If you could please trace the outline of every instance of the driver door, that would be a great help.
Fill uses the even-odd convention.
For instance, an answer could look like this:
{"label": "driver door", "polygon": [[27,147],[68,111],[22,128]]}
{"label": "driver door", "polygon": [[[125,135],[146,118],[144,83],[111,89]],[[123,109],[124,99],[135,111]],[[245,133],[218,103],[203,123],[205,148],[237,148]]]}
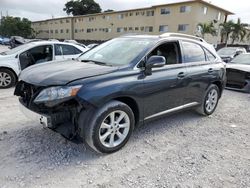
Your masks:
{"label": "driver door", "polygon": [[156,116],[163,114],[167,111],[181,106],[184,104],[184,100],[186,91],[185,90],[187,86],[185,77],[186,73],[186,66],[182,63],[182,59],[180,53],[180,47],[179,42],[167,42],[156,47],[147,57],[148,58],[153,55],[157,55],[164,56],[166,60],[166,66],[159,68],[152,68],[152,75],[146,76],[144,79],[144,91],[145,95],[144,102],[144,115],[145,119],[149,119]]}

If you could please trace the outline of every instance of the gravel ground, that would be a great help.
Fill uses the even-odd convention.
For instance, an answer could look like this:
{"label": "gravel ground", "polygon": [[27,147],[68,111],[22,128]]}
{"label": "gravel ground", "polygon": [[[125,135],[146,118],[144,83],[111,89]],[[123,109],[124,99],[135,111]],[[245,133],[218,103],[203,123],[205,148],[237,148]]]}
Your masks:
{"label": "gravel ground", "polygon": [[96,187],[100,188],[111,187],[117,188],[122,187],[174,187],[178,188],[185,187],[224,187],[228,188],[235,187],[250,188],[250,126],[249,121],[250,107],[250,95],[231,91],[225,91],[216,111],[211,117],[202,117],[191,111],[184,112],[159,119],[136,129],[129,142],[122,150],[110,155],[99,155],[89,150],[82,144],[78,145],[68,141],[58,134],[42,127],[37,122],[33,122],[22,115],[18,108],[18,100],[13,95],[14,88],[0,91],[0,188],[31,187]]}

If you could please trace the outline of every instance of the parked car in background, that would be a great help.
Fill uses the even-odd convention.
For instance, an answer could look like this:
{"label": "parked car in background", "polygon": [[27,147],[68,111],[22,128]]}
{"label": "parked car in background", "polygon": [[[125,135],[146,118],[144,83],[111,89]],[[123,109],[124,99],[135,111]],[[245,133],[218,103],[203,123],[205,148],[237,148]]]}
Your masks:
{"label": "parked car in background", "polygon": [[246,54],[241,54],[233,59],[230,63],[227,64],[227,83],[226,87],[230,89],[246,92],[250,92],[250,53],[244,53]]}
{"label": "parked car in background", "polygon": [[74,44],[58,42],[48,41],[42,41],[40,42],[32,42],[24,44],[13,49],[12,50],[0,53],[0,88],[8,88],[13,86],[16,82],[21,71],[29,66],[45,62],[52,62],[56,60],[70,59],[80,57],[78,56],[87,50],[80,46]]}
{"label": "parked car in background", "polygon": [[96,47],[100,44],[95,43],[87,45],[88,48],[91,49]]}
{"label": "parked car in background", "polygon": [[242,53],[246,53],[246,49],[242,47],[226,47],[222,48],[219,50],[217,52],[224,62],[228,63],[229,62],[235,57],[238,55],[240,55]]}
{"label": "parked car in background", "polygon": [[215,111],[226,82],[226,75],[225,64],[217,54],[213,47],[200,38],[181,34],[166,33],[160,36],[141,35],[120,37],[104,43],[86,52],[74,61],[70,60],[59,63],[35,65],[24,70],[20,76],[20,80],[16,86],[15,93],[19,98],[22,111],[31,118],[71,139],[77,135],[86,141],[88,145],[96,151],[104,153],[112,153],[122,148],[129,139],[134,127],[147,121],[164,115],[183,110],[193,108],[203,115],[209,116]]}
{"label": "parked car in background", "polygon": [[10,39],[6,37],[0,37],[0,44],[5,45],[10,45]]}

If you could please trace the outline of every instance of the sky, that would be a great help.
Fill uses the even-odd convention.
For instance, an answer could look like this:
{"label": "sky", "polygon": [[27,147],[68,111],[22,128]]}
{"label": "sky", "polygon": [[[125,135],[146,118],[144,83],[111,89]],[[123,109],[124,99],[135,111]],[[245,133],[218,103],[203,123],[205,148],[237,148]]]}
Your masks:
{"label": "sky", "polygon": [[[25,17],[32,21],[36,21],[41,20],[60,17],[68,15],[63,11],[64,5],[68,0],[0,0],[0,10],[4,16],[8,13],[8,15],[20,17]],[[94,0],[101,5],[102,10],[112,9],[117,11],[122,10],[138,8],[147,7],[154,5],[160,4],[164,4],[183,1],[181,0]],[[228,18],[236,20],[239,16],[241,18],[242,22],[250,24],[250,0],[208,0],[213,4],[235,13],[235,15]]]}

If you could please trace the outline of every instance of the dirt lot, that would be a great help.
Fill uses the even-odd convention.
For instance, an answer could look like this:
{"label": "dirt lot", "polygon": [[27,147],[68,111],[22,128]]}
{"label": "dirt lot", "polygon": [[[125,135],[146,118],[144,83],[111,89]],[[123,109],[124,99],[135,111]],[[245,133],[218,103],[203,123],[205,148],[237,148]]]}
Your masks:
{"label": "dirt lot", "polygon": [[178,114],[163,118],[136,129],[127,145],[120,151],[111,155],[99,155],[92,152],[83,145],[79,145],[69,142],[58,134],[43,128],[37,122],[33,122],[23,116],[19,110],[17,98],[13,96],[14,88],[0,91],[0,188],[27,187],[103,187],[174,187],[178,188],[183,187],[250,187],[250,125],[249,121],[250,107],[250,95],[231,91],[225,91],[216,111],[211,117],[202,117],[191,111]]}

